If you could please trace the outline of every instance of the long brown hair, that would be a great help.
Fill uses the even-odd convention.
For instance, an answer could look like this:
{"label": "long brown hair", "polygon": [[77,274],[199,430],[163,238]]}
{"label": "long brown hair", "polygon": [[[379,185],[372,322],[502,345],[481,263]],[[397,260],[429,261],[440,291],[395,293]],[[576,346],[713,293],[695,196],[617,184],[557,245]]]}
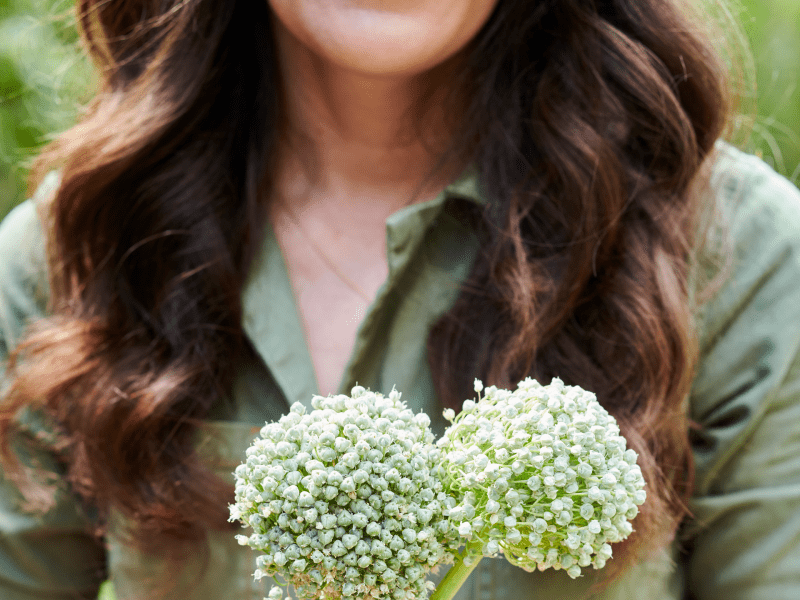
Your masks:
{"label": "long brown hair", "polygon": [[[429,355],[439,395],[454,408],[470,395],[474,372],[497,386],[512,387],[528,374],[548,383],[553,376],[594,391],[605,407],[617,418],[630,446],[636,449],[648,486],[648,500],[635,522],[636,533],[615,555],[641,552],[669,541],[685,511],[692,478],[692,461],[685,401],[690,390],[697,350],[688,296],[688,270],[700,215],[698,173],[727,122],[729,104],[723,66],[675,3],[658,0],[585,1],[562,0],[538,3],[501,3],[473,51],[468,96],[472,98],[461,139],[480,139],[475,156],[490,207],[477,220],[484,250],[454,308],[435,325],[429,339]],[[521,23],[538,35],[519,35]]]}
{"label": "long brown hair", "polygon": [[[55,419],[70,483],[103,511],[114,505],[137,522],[139,540],[194,539],[226,518],[226,490],[193,457],[193,435],[199,422],[230,388],[238,358],[251,351],[240,327],[240,290],[263,224],[281,113],[268,3],[225,0],[80,0],[77,7],[84,41],[99,70],[102,87],[81,123],[58,139],[40,159],[38,174],[57,165],[62,177],[45,222],[49,242],[52,316],[37,323],[19,349],[16,376],[0,415],[7,465],[14,466],[7,439],[20,406],[40,406]],[[696,358],[687,297],[687,264],[698,206],[690,187],[724,125],[727,104],[723,67],[676,3],[663,0],[503,0],[470,46],[456,89],[460,110],[450,155],[477,166],[488,210],[467,215],[483,239],[483,250],[456,305],[430,332],[429,355],[441,399],[454,406],[469,395],[472,378],[509,386],[529,373],[547,381],[552,375],[591,389],[620,421],[651,485],[632,545],[671,534],[682,514],[691,468],[684,403]]]}

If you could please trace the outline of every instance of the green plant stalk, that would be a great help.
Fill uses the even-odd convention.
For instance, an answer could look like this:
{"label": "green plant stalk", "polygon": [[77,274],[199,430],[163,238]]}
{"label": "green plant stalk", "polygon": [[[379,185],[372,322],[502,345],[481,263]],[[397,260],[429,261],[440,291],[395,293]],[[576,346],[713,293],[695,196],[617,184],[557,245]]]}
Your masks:
{"label": "green plant stalk", "polygon": [[456,594],[473,570],[475,569],[482,558],[482,556],[473,557],[473,563],[468,566],[464,564],[463,559],[467,554],[466,549],[463,554],[459,557],[436,588],[428,600],[452,600]]}

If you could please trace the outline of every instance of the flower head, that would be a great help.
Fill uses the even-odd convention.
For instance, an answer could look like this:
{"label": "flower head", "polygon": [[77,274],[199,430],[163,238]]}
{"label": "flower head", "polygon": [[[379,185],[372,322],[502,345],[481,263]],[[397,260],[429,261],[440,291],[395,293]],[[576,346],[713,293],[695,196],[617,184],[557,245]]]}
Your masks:
{"label": "flower head", "polygon": [[476,383],[475,389],[485,391],[479,402],[468,401],[438,443],[447,475],[444,483],[450,494],[461,500],[447,513],[467,545],[467,553],[492,557],[501,551],[509,561],[527,570],[565,569],[571,577],[578,577],[584,567],[602,568],[612,554],[610,544],[626,538],[632,531],[631,521],[645,499],[644,482],[635,451],[628,449],[616,422],[590,393],[578,387],[566,386],[557,378],[545,387],[529,377],[512,392]]}
{"label": "flower head", "polygon": [[400,399],[400,394],[393,390],[388,397],[355,386],[349,396],[314,397],[310,414],[298,403],[280,421],[263,426],[261,435],[247,451],[246,461],[236,469],[236,501],[230,508],[231,518],[253,529],[250,536],[239,535],[239,542],[260,551],[255,577],[282,575],[305,598],[340,597],[412,599],[424,597],[432,586],[424,576],[440,563],[451,562],[459,540],[455,525],[444,513],[456,502],[443,490],[439,448],[435,446],[428,416],[422,413],[415,415]]}

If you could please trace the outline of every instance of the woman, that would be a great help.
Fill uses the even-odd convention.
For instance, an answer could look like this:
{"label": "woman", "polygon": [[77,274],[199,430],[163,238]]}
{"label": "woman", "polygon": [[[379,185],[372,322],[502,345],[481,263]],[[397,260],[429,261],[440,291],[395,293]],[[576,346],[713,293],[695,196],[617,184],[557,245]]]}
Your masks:
{"label": "woman", "polygon": [[79,1],[83,37],[99,69],[102,87],[81,123],[60,138],[40,161],[40,173],[58,169],[0,228],[2,350],[12,354],[1,421],[5,444],[0,581],[4,599],[93,597],[106,577],[121,598],[261,598],[266,586],[253,581],[254,558],[226,523],[231,473],[257,429],[296,402],[360,384],[387,393],[395,384],[413,409],[428,411],[441,431],[441,408],[470,397],[473,378],[509,387],[528,373],[548,382],[552,375],[593,390],[621,424],[649,483],[647,504],[607,569],[573,581],[560,572],[526,574],[502,561],[483,561],[458,598],[794,598],[800,590],[800,441],[793,430],[800,415],[800,207],[797,190],[758,161],[720,143],[728,107],[722,67],[682,4],[660,0],[301,0]]}

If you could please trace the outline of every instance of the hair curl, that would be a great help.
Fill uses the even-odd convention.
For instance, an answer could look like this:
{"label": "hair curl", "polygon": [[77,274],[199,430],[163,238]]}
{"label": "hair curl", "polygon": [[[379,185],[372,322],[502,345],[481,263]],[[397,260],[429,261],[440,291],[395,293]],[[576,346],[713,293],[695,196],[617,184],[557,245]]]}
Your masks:
{"label": "hair curl", "polygon": [[474,219],[481,233],[483,252],[454,308],[433,327],[428,346],[439,395],[454,408],[469,395],[474,372],[498,386],[510,387],[529,374],[546,382],[556,376],[595,392],[604,406],[616,417],[631,446],[637,450],[648,487],[648,501],[635,523],[636,532],[615,555],[626,554],[628,560],[616,560],[612,568],[623,568],[636,554],[668,542],[686,511],[685,502],[691,490],[692,461],[685,404],[693,376],[697,350],[688,295],[688,272],[700,216],[701,167],[726,125],[730,103],[723,66],[706,41],[697,35],[679,3],[660,0],[559,0],[534,3],[502,1],[471,53],[466,96],[471,98],[459,141],[478,139],[474,157],[492,210]]}
{"label": "hair curl", "polygon": [[[470,396],[473,377],[505,387],[529,374],[546,380],[554,376],[592,390],[620,423],[651,485],[626,553],[669,538],[682,516],[692,476],[685,406],[696,354],[687,295],[687,269],[699,206],[691,188],[725,123],[728,107],[723,66],[676,0],[500,0],[491,18],[469,47],[455,88],[460,109],[449,156],[476,165],[489,203],[486,212],[465,215],[482,235],[483,250],[457,303],[430,332],[429,355],[440,397],[451,406]],[[241,329],[240,291],[262,228],[282,113],[268,3],[225,0],[80,0],[77,8],[84,41],[101,74],[101,88],[82,121],[53,144],[39,162],[39,173],[55,165],[61,169],[61,184],[51,204],[47,225],[53,315],[39,322],[17,352],[24,358],[0,415],[6,463],[14,465],[7,439],[20,406],[42,406],[58,423],[70,482],[103,511],[114,505],[136,521],[139,541],[198,540],[204,529],[225,523],[227,490],[193,456],[193,433],[212,405],[229,391],[239,357],[251,351]]]}

